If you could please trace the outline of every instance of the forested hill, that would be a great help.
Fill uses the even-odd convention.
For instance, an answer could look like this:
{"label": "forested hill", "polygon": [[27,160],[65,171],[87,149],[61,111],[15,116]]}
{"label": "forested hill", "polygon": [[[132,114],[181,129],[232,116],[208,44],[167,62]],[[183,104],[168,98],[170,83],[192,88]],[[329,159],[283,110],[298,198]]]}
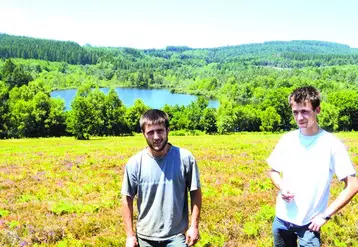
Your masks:
{"label": "forested hill", "polygon": [[[140,100],[130,107],[125,107],[113,88],[117,87],[154,88],[165,88],[171,91],[205,96],[187,106],[165,106],[164,110],[170,115],[172,131],[197,131],[225,133],[240,131],[276,131],[289,130],[295,127],[286,99],[295,87],[311,85],[319,88],[324,102],[319,118],[320,126],[329,131],[345,130],[358,130],[358,50],[342,44],[318,41],[277,41],[226,47],[194,49],[186,46],[169,46],[164,49],[147,49],[143,50],[126,47],[103,47],[81,46],[75,42],[46,40],[0,34],[0,138],[8,138],[73,135],[80,139],[85,139],[92,135],[118,135],[141,131],[138,125],[139,117],[147,107]],[[71,105],[72,109],[68,112],[64,112],[64,101],[50,97],[51,90],[77,88],[77,94]],[[215,109],[208,107],[208,98],[219,99],[220,107]],[[112,88],[107,95],[99,89],[101,87]]]}
{"label": "forested hill", "polygon": [[95,63],[96,61],[95,55],[85,49],[78,44],[74,42],[68,41],[59,41],[42,39],[25,37],[21,36],[14,36],[0,33],[0,58],[13,58],[36,59],[51,61],[63,61],[72,64],[86,64]]}
{"label": "forested hill", "polygon": [[114,60],[122,64],[127,64],[140,61],[148,67],[157,67],[157,63],[166,64],[165,67],[172,66],[174,62],[176,65],[187,64],[191,66],[200,66],[212,63],[239,63],[244,65],[265,66],[270,66],[286,68],[299,68],[307,66],[312,66],[316,67],[338,65],[358,64],[358,49],[351,48],[347,45],[335,43],[319,41],[274,41],[254,44],[250,44],[212,48],[205,48],[195,49],[184,46],[169,46],[165,49],[148,49],[142,50],[131,48],[100,47],[82,46],[74,42],[66,41],[59,41],[9,35],[5,34],[0,34],[0,58],[14,58],[37,59],[51,61],[66,62],[70,64],[95,64],[99,61],[107,61],[113,63]]}

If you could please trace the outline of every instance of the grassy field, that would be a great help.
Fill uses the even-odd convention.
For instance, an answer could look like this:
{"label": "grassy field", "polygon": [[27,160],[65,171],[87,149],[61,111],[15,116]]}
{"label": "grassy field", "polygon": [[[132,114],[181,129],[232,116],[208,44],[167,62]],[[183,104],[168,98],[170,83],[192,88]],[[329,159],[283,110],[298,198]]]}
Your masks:
{"label": "grassy field", "polygon": [[[0,141],[0,246],[124,246],[125,236],[120,207],[120,189],[126,160],[145,146],[145,139],[139,135],[132,137],[93,138],[88,141],[79,141],[72,138],[62,138],[7,140]],[[170,142],[174,145],[190,149],[197,159],[200,169],[203,192],[203,205],[200,229],[202,238],[196,246],[272,246],[271,225],[274,214],[274,207],[276,191],[267,176],[267,167],[265,160],[282,134],[244,134],[221,136],[170,136]],[[358,196],[327,224],[323,227],[322,236],[324,242],[323,246],[358,246]],[[342,139],[348,149],[357,170],[358,168],[358,132],[353,133],[338,133],[337,136]],[[344,184],[335,180],[331,192],[333,198],[342,190]]]}

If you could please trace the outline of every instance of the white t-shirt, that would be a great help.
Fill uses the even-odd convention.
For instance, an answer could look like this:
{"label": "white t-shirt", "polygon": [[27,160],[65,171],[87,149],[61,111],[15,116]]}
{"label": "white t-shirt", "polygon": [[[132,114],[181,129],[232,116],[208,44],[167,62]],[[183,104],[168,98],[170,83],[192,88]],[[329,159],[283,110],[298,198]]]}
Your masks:
{"label": "white t-shirt", "polygon": [[311,222],[312,218],[318,214],[324,212],[328,204],[331,179],[335,173],[340,181],[350,175],[354,175],[355,171],[348,154],[342,142],[333,135],[323,130],[314,136],[305,136],[300,133],[300,130],[295,130],[284,135],[279,142],[267,160],[268,163],[272,169],[281,173],[282,175],[284,186],[290,190],[294,195],[293,201],[287,202],[282,199],[280,193],[277,197],[276,204],[276,216],[281,219],[297,225],[305,225]]}

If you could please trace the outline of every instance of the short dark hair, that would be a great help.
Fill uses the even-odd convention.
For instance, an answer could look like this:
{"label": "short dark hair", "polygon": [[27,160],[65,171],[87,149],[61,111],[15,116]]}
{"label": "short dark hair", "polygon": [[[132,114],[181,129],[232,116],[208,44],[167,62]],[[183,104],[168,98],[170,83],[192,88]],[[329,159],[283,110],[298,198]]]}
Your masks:
{"label": "short dark hair", "polygon": [[167,130],[169,127],[169,118],[167,114],[163,111],[156,109],[152,109],[147,111],[141,116],[140,121],[140,127],[142,131],[144,131],[146,125],[163,124]]}
{"label": "short dark hair", "polygon": [[301,87],[294,90],[290,95],[288,99],[289,104],[291,107],[293,102],[299,103],[303,103],[306,101],[310,102],[312,106],[313,110],[320,106],[320,94],[318,90],[315,87],[311,86],[307,86],[305,87]]}

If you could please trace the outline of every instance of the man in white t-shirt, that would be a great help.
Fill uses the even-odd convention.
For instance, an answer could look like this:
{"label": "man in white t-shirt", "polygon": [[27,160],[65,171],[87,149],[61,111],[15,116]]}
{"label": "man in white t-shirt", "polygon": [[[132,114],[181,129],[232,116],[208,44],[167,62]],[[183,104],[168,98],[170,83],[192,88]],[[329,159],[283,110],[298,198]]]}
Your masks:
{"label": "man in white t-shirt", "polygon": [[[267,160],[270,167],[269,175],[274,185],[280,190],[276,202],[276,216],[273,223],[274,246],[297,246],[297,239],[300,246],[320,246],[320,229],[329,219],[349,202],[358,191],[358,179],[354,167],[344,146],[337,138],[319,127],[316,116],[320,113],[320,94],[314,87],[302,87],[293,91],[289,98],[289,102],[295,120],[299,128],[284,135],[279,142]],[[345,187],[336,199],[328,206],[331,182],[333,175],[345,183]]]}

